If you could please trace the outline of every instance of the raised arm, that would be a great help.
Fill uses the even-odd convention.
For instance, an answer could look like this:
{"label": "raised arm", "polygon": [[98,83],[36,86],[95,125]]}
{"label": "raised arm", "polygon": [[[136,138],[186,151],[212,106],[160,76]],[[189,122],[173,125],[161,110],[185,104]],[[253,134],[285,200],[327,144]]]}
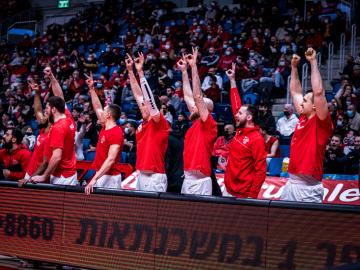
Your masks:
{"label": "raised arm", "polygon": [[151,118],[156,122],[159,122],[160,118],[160,113],[156,105],[154,97],[151,89],[144,75],[143,69],[144,57],[142,53],[139,53],[139,57],[138,57],[134,59],[135,65],[135,67],[139,75],[141,88],[143,95],[145,103],[145,104],[149,110]]}
{"label": "raised arm", "polygon": [[98,97],[95,90],[94,85],[92,73],[90,73],[90,75],[85,74],[86,78],[86,82],[88,86],[93,108],[96,114],[99,121],[102,125],[104,124],[104,120],[102,116],[103,114],[103,108],[99,98]]}
{"label": "raised arm", "polygon": [[193,97],[192,90],[190,84],[189,78],[187,70],[187,66],[186,57],[187,56],[183,55],[183,58],[178,61],[177,64],[178,69],[182,72],[182,80],[183,86],[184,100],[186,104],[189,111],[192,112],[193,112],[196,105]]}
{"label": "raised arm", "polygon": [[298,65],[300,61],[300,57],[298,55],[294,54],[292,57],[291,64],[291,72],[290,87],[290,91],[292,98],[294,106],[298,114],[300,114],[302,110],[301,111],[301,106],[303,99],[302,88],[299,77],[298,69]]}
{"label": "raised arm", "polygon": [[231,86],[230,93],[231,105],[234,118],[239,111],[242,105],[241,99],[236,85],[235,75],[236,65],[235,63],[232,63],[232,68],[226,71],[226,75],[228,76],[230,83],[230,88]]}
{"label": "raised arm", "polygon": [[193,54],[189,54],[186,59],[189,64],[191,68],[192,78],[192,83],[193,93],[195,104],[198,109],[200,117],[200,119],[204,122],[208,119],[209,111],[203,98],[203,94],[201,90],[201,84],[199,76],[197,67],[197,63],[198,49],[193,47],[192,50]]}
{"label": "raised arm", "polygon": [[309,47],[305,53],[306,59],[310,62],[311,70],[311,84],[313,92],[314,98],[314,102],[316,113],[319,119],[321,120],[325,120],[328,116],[328,107],[322,80],[320,72],[318,68],[318,65],[316,55],[316,51]]}
{"label": "raised arm", "polygon": [[54,95],[62,98],[63,100],[64,98],[64,97],[62,89],[60,85],[52,72],[50,67],[46,67],[44,70],[44,72],[45,76],[49,78],[51,82],[51,84],[52,90]]}
{"label": "raised arm", "polygon": [[41,94],[40,90],[39,85],[35,83],[33,79],[31,79],[29,83],[30,88],[34,91],[35,91],[34,102],[34,108],[35,116],[38,122],[40,123],[44,123],[47,119],[43,113],[41,99]]}
{"label": "raised arm", "polygon": [[139,84],[134,74],[133,69],[133,64],[134,64],[133,60],[129,54],[127,54],[127,56],[125,60],[126,66],[128,73],[130,81],[130,86],[133,93],[138,106],[139,106],[139,108],[143,105],[144,101],[143,95]]}

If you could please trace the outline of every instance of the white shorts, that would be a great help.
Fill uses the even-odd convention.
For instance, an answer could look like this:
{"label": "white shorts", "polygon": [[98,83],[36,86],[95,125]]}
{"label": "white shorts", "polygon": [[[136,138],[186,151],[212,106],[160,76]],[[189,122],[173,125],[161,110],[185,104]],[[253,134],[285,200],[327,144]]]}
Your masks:
{"label": "white shorts", "polygon": [[66,178],[62,176],[58,177],[51,175],[50,178],[50,183],[56,185],[67,185],[74,186],[79,185],[79,181],[77,179],[77,173],[73,174],[75,175]]}
{"label": "white shorts", "polygon": [[224,186],[224,190],[222,192],[222,196],[225,197],[235,197],[233,195],[228,192],[225,185]]}
{"label": "white shorts", "polygon": [[30,179],[30,175],[27,173],[26,172],[24,179],[26,180]]}
{"label": "white shorts", "polygon": [[97,180],[95,185],[94,186],[94,187],[108,189],[116,189],[120,190],[121,188],[121,174],[117,174],[119,175],[104,175]]}
{"label": "white shorts", "polygon": [[287,182],[285,186],[280,197],[280,200],[292,201],[305,202],[309,202],[322,203],[323,199],[324,191],[323,184],[316,179],[308,175],[294,175],[290,174]]}
{"label": "white shorts", "polygon": [[184,174],[185,174],[185,178],[182,186],[181,193],[184,194],[208,195],[212,195],[212,183],[211,178],[205,175],[199,171],[185,171]]}
{"label": "white shorts", "polygon": [[167,178],[166,174],[142,172],[140,170],[140,172],[138,176],[137,186],[137,190],[143,191],[162,192],[166,192],[167,188]]}

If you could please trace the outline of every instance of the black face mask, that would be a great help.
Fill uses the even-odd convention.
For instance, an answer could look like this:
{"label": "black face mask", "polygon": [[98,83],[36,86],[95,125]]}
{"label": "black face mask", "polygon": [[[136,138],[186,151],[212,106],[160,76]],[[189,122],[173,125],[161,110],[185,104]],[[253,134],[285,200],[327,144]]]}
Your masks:
{"label": "black face mask", "polygon": [[26,132],[26,135],[29,136],[33,135],[33,133],[31,132]]}
{"label": "black face mask", "polygon": [[233,137],[233,133],[231,132],[226,132],[225,131],[224,136],[226,139],[231,139]]}
{"label": "black face mask", "polygon": [[284,115],[288,117],[289,115],[290,117],[290,112],[286,111],[284,111]]}

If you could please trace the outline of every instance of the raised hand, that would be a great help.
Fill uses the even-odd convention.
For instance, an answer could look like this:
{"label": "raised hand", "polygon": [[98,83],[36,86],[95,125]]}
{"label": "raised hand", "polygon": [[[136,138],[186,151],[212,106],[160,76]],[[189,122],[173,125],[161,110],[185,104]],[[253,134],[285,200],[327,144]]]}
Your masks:
{"label": "raised hand", "polygon": [[182,71],[183,72],[187,70],[187,66],[186,57],[187,56],[183,55],[183,58],[178,61],[177,64],[178,69]]}
{"label": "raised hand", "polygon": [[316,60],[316,51],[312,48],[308,48],[306,52],[305,51],[305,56],[308,61],[312,61]]}
{"label": "raised hand", "polygon": [[29,86],[32,91],[35,91],[35,93],[40,95],[41,93],[39,85],[32,79],[34,78],[29,78],[28,81]]}
{"label": "raised hand", "polygon": [[301,58],[297,54],[293,54],[291,61],[291,66],[295,68],[297,67],[299,63]]}
{"label": "raised hand", "polygon": [[131,56],[127,53],[126,56],[125,61],[127,70],[130,71],[134,70],[133,69],[133,66],[134,62]]}
{"label": "raised hand", "polygon": [[143,67],[144,61],[144,57],[142,51],[140,54],[139,52],[139,57],[138,57],[134,59],[135,65],[135,67],[137,71],[141,71]]}
{"label": "raised hand", "polygon": [[53,75],[51,68],[48,66],[43,70],[45,77],[46,77],[50,78],[54,76]]}
{"label": "raised hand", "polygon": [[198,52],[198,49],[194,47],[192,48],[193,54],[189,54],[186,56],[186,60],[188,64],[192,67],[194,67],[196,64]]}
{"label": "raised hand", "polygon": [[235,80],[235,75],[236,63],[232,63],[232,68],[227,70],[226,73],[227,77],[228,75],[229,80]]}
{"label": "raised hand", "polygon": [[86,84],[88,85],[89,89],[89,90],[94,89],[94,84],[92,72],[90,72],[90,75],[84,74],[86,78]]}

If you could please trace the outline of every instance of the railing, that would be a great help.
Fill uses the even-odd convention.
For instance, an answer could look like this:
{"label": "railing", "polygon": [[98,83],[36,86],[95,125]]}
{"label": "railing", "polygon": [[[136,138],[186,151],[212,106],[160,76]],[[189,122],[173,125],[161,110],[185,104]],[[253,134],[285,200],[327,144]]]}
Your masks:
{"label": "railing", "polygon": [[333,64],[334,50],[334,46],[333,42],[331,42],[329,43],[328,52],[328,59],[327,68],[328,66],[327,73],[327,78],[330,82],[333,78]]}
{"label": "railing", "polygon": [[306,62],[304,65],[303,63],[302,70],[302,84],[301,82],[302,86],[303,92],[304,94],[307,90],[307,86],[308,82],[307,83],[308,77],[308,65]]}
{"label": "railing", "polygon": [[342,33],[340,39],[340,46],[339,50],[340,54],[340,61],[339,66],[340,64],[340,68],[341,70],[344,66],[345,62],[345,54],[346,38],[345,33]]}
{"label": "railing", "polygon": [[351,54],[354,58],[356,55],[356,36],[357,28],[356,24],[353,24],[351,28]]}
{"label": "railing", "polygon": [[287,78],[287,93],[286,102],[287,104],[291,104],[291,100],[290,89],[290,82],[291,78],[290,74]]}
{"label": "railing", "polygon": [[36,33],[37,29],[37,21],[33,20],[29,20],[31,21],[25,21],[13,23],[9,28],[8,26],[7,33],[7,40],[9,43],[9,31],[14,28],[15,28],[16,25],[27,24],[34,24],[34,27],[33,25],[32,29],[27,27],[24,29],[31,30],[32,30],[34,34]]}
{"label": "railing", "polygon": [[321,63],[322,60],[322,56],[321,52],[317,52],[316,58],[317,57],[318,68],[320,69],[322,64]]}

